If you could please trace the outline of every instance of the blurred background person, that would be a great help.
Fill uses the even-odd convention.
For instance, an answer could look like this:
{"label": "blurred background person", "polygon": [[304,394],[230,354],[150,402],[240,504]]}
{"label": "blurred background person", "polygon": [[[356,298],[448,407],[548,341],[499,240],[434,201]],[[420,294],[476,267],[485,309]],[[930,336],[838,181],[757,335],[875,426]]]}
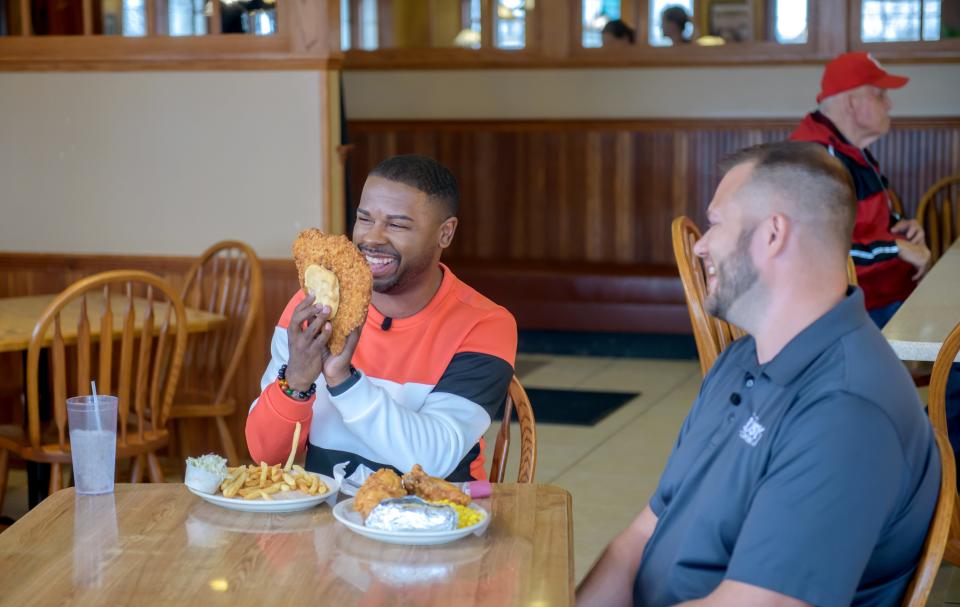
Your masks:
{"label": "blurred background person", "polygon": [[688,24],[692,23],[690,17],[682,6],[673,5],[665,8],[661,14],[661,25],[663,36],[671,40],[672,45],[686,44],[691,42],[692,27],[688,28]]}
{"label": "blurred background person", "polygon": [[615,19],[607,22],[601,31],[602,43],[603,48],[626,46],[635,44],[635,30],[619,19]]}

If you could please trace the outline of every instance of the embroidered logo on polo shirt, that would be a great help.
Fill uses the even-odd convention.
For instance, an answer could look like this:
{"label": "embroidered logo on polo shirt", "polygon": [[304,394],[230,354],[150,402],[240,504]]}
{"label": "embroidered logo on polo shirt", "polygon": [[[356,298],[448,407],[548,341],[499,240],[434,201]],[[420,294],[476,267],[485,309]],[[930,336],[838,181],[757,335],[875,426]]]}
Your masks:
{"label": "embroidered logo on polo shirt", "polygon": [[756,446],[761,438],[765,430],[764,426],[759,423],[759,419],[756,415],[752,415],[739,432],[739,437],[752,447]]}

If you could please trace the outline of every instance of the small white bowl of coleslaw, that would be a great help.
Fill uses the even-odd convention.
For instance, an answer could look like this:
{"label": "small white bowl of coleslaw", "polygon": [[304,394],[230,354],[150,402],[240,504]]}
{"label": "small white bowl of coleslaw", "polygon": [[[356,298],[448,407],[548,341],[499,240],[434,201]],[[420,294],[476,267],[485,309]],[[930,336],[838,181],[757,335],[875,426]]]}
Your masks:
{"label": "small white bowl of coleslaw", "polygon": [[196,458],[192,457],[186,459],[187,468],[184,481],[186,485],[200,492],[213,495],[227,474],[227,459],[215,454],[207,454]]}

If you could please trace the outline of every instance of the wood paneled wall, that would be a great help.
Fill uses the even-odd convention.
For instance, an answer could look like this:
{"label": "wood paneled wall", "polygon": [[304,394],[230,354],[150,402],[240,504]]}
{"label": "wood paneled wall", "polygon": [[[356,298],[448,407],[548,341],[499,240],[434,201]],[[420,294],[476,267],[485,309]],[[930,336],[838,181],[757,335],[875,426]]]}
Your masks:
{"label": "wood paneled wall", "polygon": [[[351,195],[357,203],[367,173],[381,160],[399,153],[420,153],[435,157],[452,169],[460,184],[462,199],[460,227],[450,255],[472,259],[530,260],[673,264],[669,224],[676,215],[686,214],[703,226],[705,210],[720,177],[717,164],[725,155],[744,146],[787,138],[796,120],[636,120],[632,121],[411,121],[405,122],[349,121],[349,136],[356,149],[351,156]],[[960,117],[940,119],[900,119],[891,133],[872,147],[911,216],[924,190],[942,176],[960,172]]]}
{"label": "wood paneled wall", "polygon": [[[396,153],[417,152],[436,157],[452,169],[460,182],[463,199],[461,223],[451,254],[459,259],[522,261],[575,262],[673,264],[669,225],[674,216],[685,213],[702,225],[704,211],[718,179],[717,161],[729,152],[746,145],[785,138],[793,125],[785,121],[563,121],[555,122],[351,122],[350,135],[357,148],[351,158],[351,193],[358,200],[366,174],[377,162]],[[881,163],[911,214],[924,189],[943,175],[960,172],[960,122],[960,118],[937,120],[900,120],[892,134],[874,146]],[[137,268],[157,273],[178,287],[193,259],[185,257],[0,253],[0,297],[61,292],[68,284],[95,272],[123,268]],[[240,406],[231,426],[244,453],[243,431],[248,403],[259,395],[259,380],[267,361],[274,324],[298,285],[292,260],[264,259],[264,310],[234,387]],[[18,354],[0,355],[0,416],[19,407],[20,380],[23,374]],[[219,449],[212,431],[191,436],[191,448]]]}
{"label": "wood paneled wall", "polygon": [[[0,253],[0,297],[58,293],[80,278],[104,271],[118,269],[141,269],[160,275],[179,290],[193,258],[185,257],[11,253]],[[233,389],[238,401],[238,410],[231,424],[241,455],[246,456],[244,429],[248,406],[259,394],[259,381],[269,358],[269,345],[275,324],[289,299],[298,288],[297,275],[292,260],[262,260],[264,284],[264,305],[243,361],[235,379]],[[2,353],[0,357],[0,419],[17,419],[23,372],[20,353]],[[189,436],[191,451],[220,451],[219,442],[210,424],[192,430]]]}

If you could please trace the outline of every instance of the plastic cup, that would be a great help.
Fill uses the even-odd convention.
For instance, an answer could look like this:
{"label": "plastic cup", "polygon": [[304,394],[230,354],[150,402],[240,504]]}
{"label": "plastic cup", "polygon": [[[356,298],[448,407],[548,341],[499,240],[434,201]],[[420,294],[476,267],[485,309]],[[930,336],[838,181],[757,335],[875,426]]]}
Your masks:
{"label": "plastic cup", "polygon": [[94,495],[114,492],[114,484],[116,453],[116,437],[118,401],[116,397],[101,395],[96,397],[90,396],[72,397],[67,399],[67,408],[73,468],[73,475],[76,493],[82,495]]}

